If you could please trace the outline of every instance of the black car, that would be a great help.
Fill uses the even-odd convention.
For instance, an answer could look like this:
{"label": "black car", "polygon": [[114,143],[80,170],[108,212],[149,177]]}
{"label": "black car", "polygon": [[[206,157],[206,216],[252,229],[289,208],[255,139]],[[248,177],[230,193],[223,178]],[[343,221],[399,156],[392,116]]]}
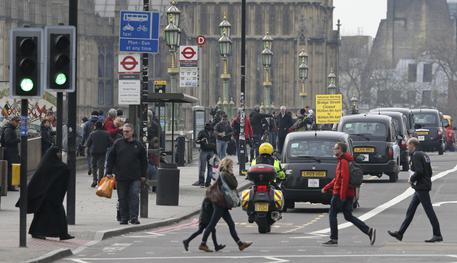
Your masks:
{"label": "black car", "polygon": [[338,131],[348,133],[352,139],[353,145],[353,151],[356,162],[360,164],[365,174],[373,175],[381,177],[383,173],[388,174],[390,182],[396,182],[398,179],[400,159],[400,149],[397,143],[398,138],[396,138],[394,124],[392,118],[384,115],[359,114],[342,117],[338,126]]}
{"label": "black car", "polygon": [[414,119],[414,115],[412,110],[407,108],[402,108],[391,107],[387,108],[376,108],[369,111],[372,112],[377,112],[381,111],[390,112],[399,112],[401,113],[406,117],[407,121],[406,125],[408,132],[409,136],[412,136],[414,133],[415,126]]}
{"label": "black car", "polygon": [[416,109],[418,110],[413,110],[415,122],[415,131],[414,135],[420,142],[420,148],[425,151],[438,151],[439,155],[441,155],[444,153],[445,143],[445,136],[444,131],[442,127],[442,116],[438,110],[434,109]]}
{"label": "black car", "polygon": [[338,142],[343,142],[349,145],[351,150],[352,143],[349,136],[345,133],[330,131],[306,131],[304,132],[294,132],[287,135],[282,156],[282,164],[286,174],[286,178],[281,185],[285,201],[285,209],[294,207],[295,202],[305,202],[329,204],[332,196],[331,193],[322,194],[321,189],[332,180],[335,176],[337,160],[333,153],[334,145]]}
{"label": "black car", "polygon": [[409,171],[409,156],[407,150],[407,145],[406,147],[407,142],[410,137],[407,130],[407,119],[405,115],[399,112],[386,112],[380,111],[378,112],[370,112],[370,114],[373,114],[390,116],[393,120],[394,126],[398,140],[397,142],[400,148],[400,163],[402,167],[402,171]]}

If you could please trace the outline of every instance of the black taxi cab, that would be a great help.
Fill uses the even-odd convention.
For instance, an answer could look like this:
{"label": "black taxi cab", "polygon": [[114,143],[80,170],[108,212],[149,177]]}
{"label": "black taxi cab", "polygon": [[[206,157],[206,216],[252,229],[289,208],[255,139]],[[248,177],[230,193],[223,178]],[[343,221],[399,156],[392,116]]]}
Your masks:
{"label": "black taxi cab", "polygon": [[394,182],[398,181],[400,158],[400,148],[397,142],[396,134],[392,118],[384,115],[360,114],[342,117],[338,126],[338,131],[348,133],[352,139],[354,160],[362,167],[364,174],[377,176],[380,178],[384,173],[389,177],[389,181]]}
{"label": "black taxi cab", "polygon": [[438,110],[434,109],[417,109],[413,110],[415,122],[415,131],[414,135],[419,141],[419,146],[421,150],[428,151],[438,151],[439,155],[441,155],[444,153],[445,145],[445,134],[442,125],[442,114]]}
{"label": "black taxi cab", "polygon": [[333,153],[334,145],[338,142],[343,142],[349,145],[348,149],[352,149],[352,143],[348,134],[334,131],[306,131],[302,132],[297,132],[289,133],[285,140],[282,156],[282,165],[287,177],[281,184],[281,190],[283,191],[285,202],[285,211],[289,208],[294,208],[296,202],[304,202],[329,204],[331,199],[331,193],[322,194],[320,190],[335,177],[337,160]]}

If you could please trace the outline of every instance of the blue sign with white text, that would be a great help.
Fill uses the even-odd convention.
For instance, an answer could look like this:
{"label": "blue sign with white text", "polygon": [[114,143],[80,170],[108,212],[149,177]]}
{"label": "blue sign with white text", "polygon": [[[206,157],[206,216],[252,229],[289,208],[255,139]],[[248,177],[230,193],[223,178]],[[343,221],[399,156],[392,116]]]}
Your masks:
{"label": "blue sign with white text", "polygon": [[120,27],[119,42],[120,52],[156,53],[159,51],[159,29],[160,31],[159,20],[160,16],[159,12],[135,11],[120,11]]}

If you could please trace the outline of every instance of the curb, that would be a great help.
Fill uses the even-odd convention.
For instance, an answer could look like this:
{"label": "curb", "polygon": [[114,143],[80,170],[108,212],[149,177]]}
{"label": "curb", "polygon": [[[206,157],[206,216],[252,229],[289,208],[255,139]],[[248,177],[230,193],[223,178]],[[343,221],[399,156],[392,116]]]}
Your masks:
{"label": "curb", "polygon": [[[152,223],[141,225],[127,227],[123,228],[100,231],[96,232],[94,240],[85,245],[81,247],[75,248],[74,250],[68,249],[57,249],[37,258],[25,262],[27,263],[50,263],[60,259],[74,255],[80,252],[86,248],[94,245],[102,241],[110,238],[119,236],[127,233],[140,231],[148,229],[152,229],[160,227],[167,226],[178,223],[196,215],[200,212],[200,208],[199,208],[189,213],[177,218],[173,218]],[[242,186],[237,189],[239,191],[245,190],[251,186],[250,182]]]}

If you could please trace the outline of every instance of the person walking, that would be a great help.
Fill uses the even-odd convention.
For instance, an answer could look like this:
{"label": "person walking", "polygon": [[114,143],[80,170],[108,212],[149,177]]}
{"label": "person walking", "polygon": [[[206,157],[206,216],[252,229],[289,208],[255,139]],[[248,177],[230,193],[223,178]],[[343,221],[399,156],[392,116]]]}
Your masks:
{"label": "person walking", "polygon": [[255,106],[253,111],[249,116],[253,132],[253,139],[251,143],[251,149],[254,149],[253,153],[255,153],[255,157],[251,155],[251,160],[259,155],[258,151],[258,147],[259,147],[261,143],[261,139],[264,133],[264,130],[262,126],[262,120],[268,117],[272,117],[272,115],[268,114],[260,113],[260,108],[259,106]]}
{"label": "person walking", "polygon": [[119,202],[120,218],[120,224],[125,225],[129,223],[129,218],[131,224],[140,224],[138,219],[139,209],[139,197],[141,181],[145,181],[147,170],[147,157],[146,150],[142,143],[134,138],[134,132],[132,124],[126,123],[123,127],[123,138],[115,141],[108,155],[108,159],[106,167],[108,177],[113,177],[113,171],[116,171],[117,190]]}
{"label": "person walking", "polygon": [[362,221],[352,214],[353,200],[356,194],[356,189],[349,184],[350,178],[349,162],[354,161],[354,160],[350,152],[348,152],[348,145],[342,142],[337,142],[334,147],[334,153],[338,160],[336,170],[335,178],[322,189],[322,193],[326,193],[327,191],[332,190],[333,194],[331,201],[329,213],[330,229],[331,231],[330,236],[330,240],[322,244],[327,246],[338,245],[338,234],[337,213],[342,212],[346,220],[352,223],[364,233],[368,235],[371,245],[375,244],[376,234],[376,229],[369,227]]}
{"label": "person walking", "polygon": [[[241,113],[241,109],[239,109],[236,116],[233,120],[231,126],[233,130],[233,136],[236,142],[236,150],[238,161],[239,164],[240,162],[240,152],[239,154],[240,148],[239,142],[240,130],[240,125],[241,119],[240,115]],[[245,141],[247,142],[251,140],[252,140],[253,135],[253,131],[249,119],[246,115],[245,120],[244,132],[245,134]]]}
{"label": "person walking", "polygon": [[119,133],[120,135],[121,131],[114,123],[115,118],[116,120],[117,114],[117,110],[113,108],[108,111],[108,116],[103,123],[103,128],[111,137],[113,140]]}
{"label": "person walking", "polygon": [[425,242],[431,243],[444,241],[442,236],[439,222],[433,208],[430,196],[430,192],[432,187],[432,179],[431,181],[432,173],[431,162],[429,156],[423,152],[417,150],[419,144],[419,140],[413,137],[408,140],[407,144],[408,152],[410,153],[411,161],[411,169],[412,173],[408,181],[415,192],[406,213],[406,216],[398,231],[388,231],[388,234],[400,241],[403,239],[403,236],[414,217],[417,207],[421,203],[432,226],[433,232],[433,237]]}
{"label": "person walking", "polygon": [[43,119],[41,123],[40,129],[41,139],[41,152],[42,156],[44,156],[47,150],[54,144],[53,135],[56,133],[52,131],[52,130],[50,122],[48,119]]}
{"label": "person walking", "polygon": [[103,129],[103,123],[99,122],[96,122],[96,130],[92,132],[87,140],[86,145],[91,156],[91,160],[93,180],[91,187],[95,187],[104,175],[104,169],[107,152],[110,146],[112,145],[113,141],[110,136],[108,132]]}
{"label": "person walking", "polygon": [[214,210],[210,221],[204,232],[201,244],[198,249],[206,252],[213,252],[208,247],[206,243],[208,238],[210,234],[215,228],[220,219],[223,218],[227,224],[229,228],[231,236],[237,244],[240,251],[242,251],[252,245],[252,242],[242,242],[238,236],[235,228],[235,224],[232,218],[228,207],[222,192],[221,186],[222,188],[223,181],[227,184],[230,189],[236,190],[238,186],[238,183],[234,174],[233,173],[233,161],[228,158],[224,158],[220,163],[220,177],[216,181],[214,185],[209,188],[207,192],[207,196],[214,205]]}
{"label": "person walking", "polygon": [[20,120],[19,116],[13,116],[10,120],[5,126],[2,130],[2,133],[0,139],[1,144],[4,149],[4,158],[8,163],[8,191],[18,191],[16,187],[12,186],[12,163],[20,163],[20,159],[18,145],[20,142],[20,138],[18,138],[16,130],[19,124]]}
{"label": "person walking", "polygon": [[[199,221],[199,227],[197,231],[193,233],[190,237],[184,240],[183,239],[183,244],[186,251],[188,251],[189,247],[189,243],[195,238],[203,232],[208,225],[212,216],[214,210],[213,205],[209,199],[208,197],[205,197],[202,203],[200,212]],[[215,247],[215,251],[223,250],[222,249],[226,247],[224,246],[226,245],[218,244],[216,236],[216,229],[214,228],[215,229],[211,232],[213,243]]]}
{"label": "person walking", "polygon": [[[58,147],[51,147],[45,154],[27,186],[27,213],[33,213],[34,216],[29,229],[29,233],[33,238],[40,239],[46,239],[46,237],[57,237],[61,240],[67,240],[75,238],[68,233],[68,226],[66,214],[63,202],[65,196],[68,188],[68,183],[70,176],[70,171],[68,167],[58,156]],[[16,203],[16,207],[20,207],[20,200]]]}
{"label": "person walking", "polygon": [[284,146],[285,139],[288,133],[289,128],[294,124],[294,122],[290,113],[291,112],[287,112],[287,108],[285,106],[281,106],[280,108],[280,112],[277,118],[278,120],[278,146],[277,150],[280,154],[282,152],[283,144]]}
{"label": "person walking", "polygon": [[[98,120],[98,113],[97,111],[93,111],[89,119],[85,124],[84,122],[81,145],[85,145],[88,138],[90,134],[94,129],[95,131],[95,124]],[[86,148],[86,158],[88,169],[88,176],[92,174],[91,166],[92,168],[91,162],[91,158],[90,153],[89,153]]]}
{"label": "person walking", "polygon": [[[200,144],[199,171],[199,176],[198,180],[192,186],[209,187],[212,179],[212,167],[208,161],[212,157],[216,154],[216,138],[211,122],[206,122],[204,130],[200,131],[197,137],[196,143]],[[206,181],[205,179],[205,168],[207,171]]]}
{"label": "person walking", "polygon": [[233,130],[232,129],[226,113],[222,113],[222,117],[221,121],[214,126],[214,128],[216,135],[216,139],[217,153],[221,161],[224,157],[225,159],[228,143],[230,141],[233,134]]}

